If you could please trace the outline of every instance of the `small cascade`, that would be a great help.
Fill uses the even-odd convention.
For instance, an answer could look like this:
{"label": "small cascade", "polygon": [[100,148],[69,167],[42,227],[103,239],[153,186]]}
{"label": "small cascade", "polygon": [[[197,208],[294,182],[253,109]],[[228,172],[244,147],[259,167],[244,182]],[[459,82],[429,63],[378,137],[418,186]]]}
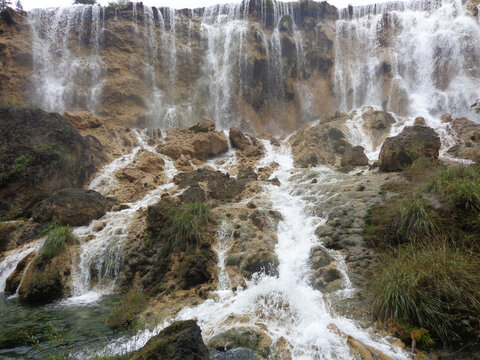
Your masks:
{"label": "small cascade", "polygon": [[50,9],[37,9],[27,12],[32,31],[33,57],[33,73],[34,93],[32,102],[40,105],[43,109],[62,113],[67,110],[86,109],[95,112],[99,105],[99,101],[103,86],[101,79],[104,65],[99,53],[104,23],[103,17],[104,13],[100,6],[89,6],[85,5]]}
{"label": "small cascade", "polygon": [[25,245],[5,253],[4,257],[0,263],[0,293],[5,291],[6,281],[10,275],[14,272],[18,264],[26,257],[33,252],[38,251],[43,243],[43,240],[38,240],[25,244]]}
{"label": "small cascade", "polygon": [[[379,337],[374,337],[356,325],[352,320],[336,315],[323,294],[319,291],[312,288],[310,281],[310,251],[313,246],[322,244],[315,234],[315,228],[324,222],[326,218],[315,216],[312,210],[319,202],[313,203],[308,199],[314,198],[317,202],[335,195],[319,192],[311,193],[302,189],[302,184],[309,184],[311,179],[310,171],[314,171],[319,184],[328,185],[339,183],[339,174],[325,166],[308,170],[295,170],[291,152],[287,142],[278,147],[273,147],[270,142],[264,141],[266,155],[259,166],[275,161],[280,165],[271,176],[280,178],[280,186],[266,185],[261,197],[283,216],[277,228],[278,242],[275,249],[279,262],[278,272],[277,276],[258,273],[246,282],[246,289],[231,290],[230,280],[225,268],[225,258],[230,246],[231,234],[228,221],[223,221],[218,232],[217,245],[219,281],[217,291],[218,297],[209,299],[200,305],[183,309],[172,319],[167,319],[155,328],[143,331],[131,338],[127,337],[116,340],[107,346],[109,352],[119,349],[123,351],[131,351],[141,347],[152,337],[175,320],[197,319],[206,343],[212,337],[227,330],[238,328],[247,328],[257,331],[265,332],[272,340],[271,352],[272,356],[288,354],[289,359],[354,359],[345,339],[335,328],[381,351],[394,359],[409,359],[408,355]],[[338,296],[349,296],[353,290],[347,274],[345,264],[340,254],[332,252],[332,256],[336,259],[338,268],[344,277],[344,288],[337,293]]]}
{"label": "small cascade", "polygon": [[[78,258],[74,260],[72,275],[73,298],[68,301],[74,303],[90,302],[97,299],[101,294],[113,291],[123,265],[123,246],[129,235],[128,231],[139,210],[154,204],[159,200],[164,191],[175,185],[170,181],[177,172],[172,160],[166,156],[162,156],[165,162],[165,174],[168,178],[165,183],[135,202],[127,204],[129,208],[115,212],[110,212],[100,219],[92,222],[87,226],[77,228],[74,232],[82,242]],[[156,153],[155,149],[147,143],[146,134],[135,131],[139,144],[132,152],[106,166],[89,187],[106,194],[112,190],[109,186],[116,185],[108,182],[118,170],[128,166],[133,162],[137,153],[142,149]]]}

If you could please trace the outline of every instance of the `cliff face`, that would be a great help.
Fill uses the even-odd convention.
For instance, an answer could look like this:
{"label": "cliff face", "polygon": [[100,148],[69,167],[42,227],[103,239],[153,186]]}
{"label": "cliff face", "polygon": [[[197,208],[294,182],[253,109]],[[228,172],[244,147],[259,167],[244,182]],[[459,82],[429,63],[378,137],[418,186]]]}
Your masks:
{"label": "cliff face", "polygon": [[221,128],[236,125],[251,131],[288,132],[298,127],[300,123],[320,117],[334,110],[332,80],[334,23],[337,17],[337,10],[326,3],[303,2],[286,4],[262,0],[251,0],[237,4],[187,10],[159,9],[131,3],[119,9],[87,6],[32,11],[27,14],[10,12],[13,22],[2,20],[2,44],[0,48],[3,64],[0,96],[36,103],[49,111],[89,110],[105,116],[117,123],[157,127],[185,126],[193,124],[202,116],[210,116]]}

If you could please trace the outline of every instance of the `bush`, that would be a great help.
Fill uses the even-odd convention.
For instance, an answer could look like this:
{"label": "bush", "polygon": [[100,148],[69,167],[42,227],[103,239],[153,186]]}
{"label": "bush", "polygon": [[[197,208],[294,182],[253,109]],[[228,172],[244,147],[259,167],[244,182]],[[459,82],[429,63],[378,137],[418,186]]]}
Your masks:
{"label": "bush", "polygon": [[383,248],[403,244],[420,242],[427,239],[433,239],[441,236],[442,221],[434,208],[426,201],[422,199],[415,198],[411,199],[392,201],[384,206],[377,206],[369,210],[368,214],[365,220],[365,228],[366,238],[373,246]]}
{"label": "bush", "polygon": [[171,245],[179,249],[185,249],[191,246],[198,244],[202,237],[206,226],[211,219],[210,208],[204,202],[195,202],[184,204],[180,206],[172,201],[166,199],[148,209],[147,222],[148,229],[158,238],[165,240]]}
{"label": "bush", "polygon": [[205,224],[209,222],[211,218],[209,207],[202,202],[194,202],[192,203],[184,204],[179,211],[174,213],[170,230],[169,238],[172,240],[174,245],[180,248],[186,248],[191,245],[198,244],[202,237]]}
{"label": "bush", "polygon": [[14,171],[15,173],[20,175],[26,173],[26,172],[28,169],[30,162],[29,158],[26,156],[22,155],[22,156],[17,157],[14,162]]}
{"label": "bush", "polygon": [[40,257],[42,261],[47,261],[59,255],[65,251],[68,244],[74,243],[75,237],[72,233],[70,226],[57,226],[50,230],[40,251]]}
{"label": "bush", "polygon": [[449,205],[454,207],[459,210],[466,212],[472,211],[476,213],[480,212],[480,167],[476,166],[471,166],[467,167],[447,167],[440,171],[427,185],[427,190],[433,191],[437,194]]}
{"label": "bush", "polygon": [[147,297],[142,293],[138,272],[133,282],[132,287],[121,299],[119,302],[115,303],[114,307],[108,316],[106,321],[109,327],[113,329],[120,329],[124,331],[128,331],[133,329],[137,323],[139,314],[145,309],[148,303]]}
{"label": "bush", "polygon": [[443,246],[424,245],[420,247],[407,246],[399,248],[395,254],[386,258],[379,266],[378,270],[374,276],[374,291],[375,295],[374,308],[375,317],[382,320],[393,320],[399,323],[409,324],[411,327],[427,329],[433,337],[439,339],[443,342],[458,342],[466,339],[479,330],[480,300],[480,261],[478,256]]}

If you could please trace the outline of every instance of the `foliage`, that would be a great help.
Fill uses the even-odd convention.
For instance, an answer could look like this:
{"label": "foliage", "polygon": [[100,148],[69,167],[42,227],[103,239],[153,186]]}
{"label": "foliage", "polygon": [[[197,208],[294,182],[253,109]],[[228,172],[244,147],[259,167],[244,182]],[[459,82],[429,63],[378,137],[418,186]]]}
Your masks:
{"label": "foliage", "polygon": [[59,255],[65,251],[68,244],[72,244],[75,240],[75,237],[72,233],[72,229],[68,226],[57,226],[50,230],[40,251],[40,256],[43,261],[48,261],[54,257]]}
{"label": "foliage", "polygon": [[106,320],[109,327],[113,329],[120,329],[124,331],[128,331],[133,329],[137,323],[139,314],[145,309],[148,303],[147,297],[143,294],[140,284],[139,274],[137,273],[131,289],[122,297],[120,301],[116,303]]}
{"label": "foliage", "polygon": [[20,0],[17,0],[16,3],[16,9],[22,11],[23,9],[23,7]]}
{"label": "foliage", "polygon": [[108,7],[117,8],[123,7],[127,5],[129,1],[130,0],[118,0],[116,1],[110,2],[108,3]]}
{"label": "foliage", "polygon": [[430,239],[441,235],[441,219],[436,211],[426,200],[419,198],[408,198],[403,200],[392,201],[383,206],[378,206],[370,209],[365,220],[365,227],[366,239],[374,246],[383,248],[403,244],[422,241],[426,239]]}
{"label": "foliage", "polygon": [[27,156],[23,155],[22,155],[18,157],[17,157],[14,162],[14,172],[17,174],[22,174],[26,172],[30,164],[30,160]]}
{"label": "foliage", "polygon": [[[180,206],[166,201],[158,204],[158,209],[154,210],[159,213],[153,216],[159,217],[156,220],[156,228],[153,230],[157,238],[165,239],[171,245],[179,249],[185,249],[191,246],[198,244],[202,237],[206,226],[211,220],[210,207],[202,202],[195,202],[184,204]],[[153,211],[149,210],[152,214]]]}
{"label": "foliage", "polygon": [[194,202],[190,203],[184,204],[179,211],[174,214],[172,218],[172,224],[169,236],[173,241],[174,245],[181,248],[185,248],[190,245],[197,244],[201,240],[204,230],[204,226],[211,218],[209,206],[202,202]]}
{"label": "foliage", "polygon": [[480,260],[478,256],[445,246],[431,245],[409,246],[399,248],[394,257],[387,257],[380,265],[374,283],[375,300],[374,305],[374,313],[377,318],[383,320],[394,320],[401,323],[406,323],[413,327],[426,329],[436,338],[440,339],[443,343],[461,341],[479,330],[478,318],[480,314]]}
{"label": "foliage", "polygon": [[468,167],[447,167],[440,171],[426,186],[427,190],[431,190],[441,197],[447,204],[465,212],[471,212],[480,213],[480,167],[476,166],[470,166]]}

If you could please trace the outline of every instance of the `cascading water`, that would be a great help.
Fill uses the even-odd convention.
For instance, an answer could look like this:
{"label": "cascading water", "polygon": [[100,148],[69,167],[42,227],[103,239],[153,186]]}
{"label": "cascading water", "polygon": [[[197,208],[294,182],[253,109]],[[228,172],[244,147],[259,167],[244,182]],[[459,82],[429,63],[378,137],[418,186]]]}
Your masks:
{"label": "cascading water", "polygon": [[0,263],[0,293],[5,291],[6,281],[10,275],[14,272],[18,264],[26,257],[30,254],[34,252],[39,250],[44,240],[38,240],[28,243],[25,245],[14,250],[8,252],[4,254],[4,257]]}
{"label": "cascading water", "polygon": [[[267,201],[263,204],[280,212],[282,217],[277,229],[278,243],[275,250],[279,261],[278,276],[256,273],[246,284],[246,288],[231,289],[228,274],[225,270],[225,258],[228,253],[232,234],[228,221],[223,221],[218,232],[217,250],[218,258],[219,284],[216,292],[219,297],[209,299],[199,306],[184,308],[172,319],[166,321],[153,330],[146,330],[138,334],[133,338],[124,338],[115,341],[107,347],[109,352],[119,349],[124,352],[139,348],[173,320],[197,319],[206,340],[229,329],[244,328],[265,332],[272,340],[271,353],[294,359],[354,359],[342,333],[348,334],[396,359],[409,359],[407,354],[391,345],[384,339],[374,338],[366,331],[358,327],[353,321],[335,314],[321,292],[312,288],[310,281],[310,251],[313,246],[321,244],[314,232],[316,226],[322,223],[325,219],[315,216],[312,210],[313,204],[307,199],[314,194],[302,191],[302,184],[311,183],[308,171],[315,171],[320,184],[332,184],[337,183],[339,174],[328,168],[318,168],[310,170],[295,170],[289,147],[284,144],[276,149],[269,142],[264,141],[266,154],[258,166],[263,166],[274,161],[280,165],[271,176],[280,178],[281,186],[267,185],[260,197]],[[341,262],[341,256],[337,254],[338,265],[345,279],[343,294],[348,296],[351,285],[344,267]],[[333,194],[319,192],[316,189],[314,198],[320,202]]]}
{"label": "cascading water", "polygon": [[[174,186],[171,180],[177,171],[173,164],[172,160],[163,155],[165,163],[164,172],[168,179],[165,183],[135,202],[127,204],[128,208],[117,212],[110,212],[100,219],[92,222],[87,226],[77,228],[74,232],[82,242],[78,259],[75,259],[72,274],[73,299],[67,301],[73,303],[90,302],[98,298],[101,294],[113,291],[117,279],[122,268],[123,258],[123,246],[129,235],[129,227],[140,209],[145,208],[158,202],[163,192],[169,188]],[[146,134],[135,131],[139,145],[128,154],[107,165],[92,182],[89,187],[101,192],[106,195],[112,190],[111,186],[115,187],[115,183],[108,182],[117,171],[130,165],[134,160],[137,153],[141,150],[157,153],[155,149],[147,144]]]}
{"label": "cascading water", "polygon": [[[74,6],[52,9],[36,9],[29,12],[28,16],[32,31],[33,57],[33,75],[34,91],[32,102],[38,104],[47,111],[63,112],[67,110],[84,109],[95,112],[98,108],[103,85],[102,76],[104,65],[99,53],[104,23],[104,9],[99,6]],[[80,42],[86,46],[79,47]]]}
{"label": "cascading water", "polygon": [[480,36],[480,26],[460,1],[450,0],[420,1],[396,2],[343,9],[339,11],[340,19],[336,22],[335,53],[335,90],[338,107],[344,111],[348,111],[368,105],[394,112],[398,115],[410,117],[409,125],[413,123],[413,117],[421,116],[441,135],[444,149],[453,144],[448,126],[440,121],[440,116],[446,112],[455,117],[464,117],[472,118],[471,104],[480,97],[480,71],[477,65],[480,60],[480,47],[477,40]]}

